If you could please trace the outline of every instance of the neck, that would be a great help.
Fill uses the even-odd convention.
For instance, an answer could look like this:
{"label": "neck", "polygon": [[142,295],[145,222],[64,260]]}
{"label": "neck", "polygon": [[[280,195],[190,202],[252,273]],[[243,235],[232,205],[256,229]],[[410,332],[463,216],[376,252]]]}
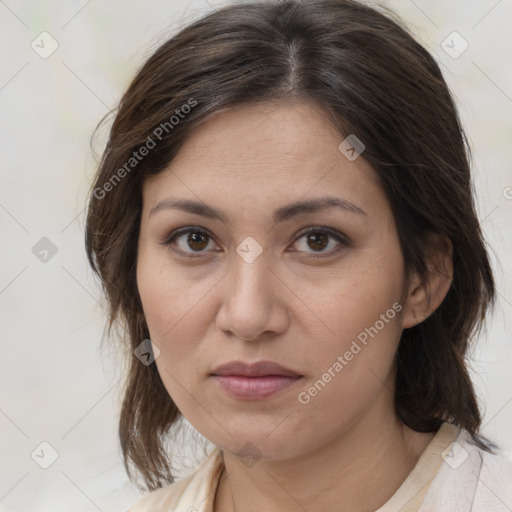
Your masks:
{"label": "neck", "polygon": [[434,434],[415,432],[404,425],[393,414],[383,415],[382,411],[370,410],[363,418],[344,432],[341,436],[313,451],[288,460],[273,460],[261,459],[251,467],[247,467],[235,454],[224,451],[225,468],[218,486],[214,508],[215,512],[279,512],[285,510],[291,512],[317,512],[334,509],[338,512],[374,511],[386,503],[397,490],[412,470]]}

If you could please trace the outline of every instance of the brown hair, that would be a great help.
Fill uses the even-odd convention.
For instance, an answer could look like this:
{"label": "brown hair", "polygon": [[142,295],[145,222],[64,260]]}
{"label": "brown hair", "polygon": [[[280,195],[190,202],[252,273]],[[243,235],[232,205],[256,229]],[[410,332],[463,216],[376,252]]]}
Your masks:
{"label": "brown hair", "polygon": [[[142,204],[142,186],[146,176],[158,174],[170,163],[189,133],[211,114],[241,104],[297,97],[318,105],[343,136],[354,133],[365,145],[364,157],[379,175],[395,216],[407,274],[412,270],[426,278],[427,233],[439,233],[452,240],[454,273],[451,288],[439,308],[421,324],[403,331],[398,351],[395,404],[397,416],[410,428],[423,432],[435,431],[445,419],[466,429],[481,448],[493,450],[478,433],[482,419],[465,361],[469,341],[481,328],[488,309],[495,301],[494,281],[483,237],[475,211],[469,163],[469,149],[454,102],[435,60],[393,17],[351,0],[286,1],[248,3],[225,7],[195,21],[161,45],[142,66],[121,99],[90,195],[86,228],[86,250],[92,268],[99,276],[109,304],[109,331],[116,320],[123,326],[131,358],[118,431],[127,473],[134,478],[133,468],[140,473],[150,491],[173,481],[170,455],[163,449],[167,433],[181,415],[165,389],[155,364],[146,366],[130,353],[149,336],[136,283],[137,247]],[[142,158],[142,147],[150,148]]]}

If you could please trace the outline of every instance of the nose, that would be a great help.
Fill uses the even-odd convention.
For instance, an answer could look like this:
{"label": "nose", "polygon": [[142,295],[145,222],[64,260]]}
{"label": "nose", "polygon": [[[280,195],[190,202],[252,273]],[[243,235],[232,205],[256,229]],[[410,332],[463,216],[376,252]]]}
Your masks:
{"label": "nose", "polygon": [[222,291],[222,303],[218,311],[216,321],[218,329],[230,336],[249,341],[272,337],[285,332],[288,327],[289,317],[286,306],[287,288],[275,274],[269,266],[264,251],[257,259],[249,263],[237,254],[234,255],[234,263],[231,269],[223,280],[224,284]]}

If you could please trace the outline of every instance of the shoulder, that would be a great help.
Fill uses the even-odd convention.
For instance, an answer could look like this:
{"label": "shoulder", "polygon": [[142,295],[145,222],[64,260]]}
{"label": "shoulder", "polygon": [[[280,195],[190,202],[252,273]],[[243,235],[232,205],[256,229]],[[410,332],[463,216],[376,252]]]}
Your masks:
{"label": "shoulder", "polygon": [[195,512],[206,512],[211,509],[216,488],[223,466],[222,452],[216,447],[200,464],[193,473],[169,485],[151,492],[141,497],[129,508],[126,512],[174,512],[175,510]]}
{"label": "shoulder", "polygon": [[420,509],[421,512],[432,512],[440,510],[450,510],[456,512],[499,512],[512,510],[512,457],[510,453],[503,450],[497,449],[492,453],[487,452],[474,443],[469,433],[465,430],[461,429],[455,441],[449,445],[443,453],[443,462],[440,469],[434,478]]}

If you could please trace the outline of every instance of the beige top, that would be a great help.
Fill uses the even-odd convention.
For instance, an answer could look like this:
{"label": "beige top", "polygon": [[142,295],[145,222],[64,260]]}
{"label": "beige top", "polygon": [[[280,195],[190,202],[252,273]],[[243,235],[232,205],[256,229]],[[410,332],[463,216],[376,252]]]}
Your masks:
{"label": "beige top", "polygon": [[[393,496],[376,512],[512,512],[512,459],[504,458],[502,453],[496,455],[487,453],[473,444],[469,435],[465,430],[445,422],[440,428],[423,453],[414,468]],[[169,485],[141,497],[127,512],[212,512],[216,491],[223,468],[222,450],[215,448],[192,474]]]}
{"label": "beige top", "polygon": [[424,497],[430,486],[443,461],[443,452],[455,441],[459,434],[460,428],[445,422],[440,428],[425,450],[422,454],[414,468],[393,496],[381,507],[375,512],[417,512],[419,509]]}

